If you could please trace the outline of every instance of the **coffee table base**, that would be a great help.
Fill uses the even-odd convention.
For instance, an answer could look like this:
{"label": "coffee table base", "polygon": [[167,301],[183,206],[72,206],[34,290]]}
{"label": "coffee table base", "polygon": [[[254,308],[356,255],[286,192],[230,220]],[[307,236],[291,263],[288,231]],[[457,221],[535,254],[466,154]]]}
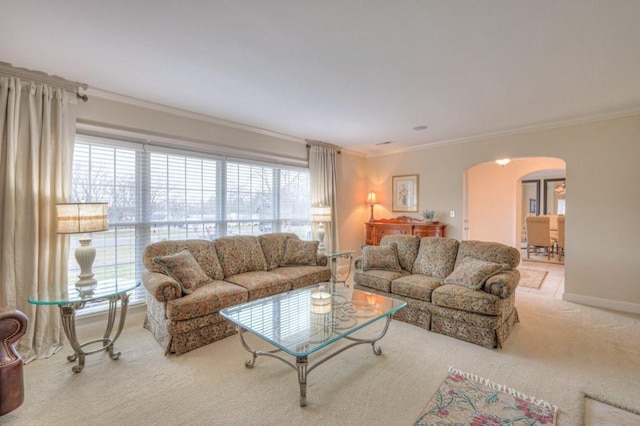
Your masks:
{"label": "coffee table base", "polygon": [[387,332],[391,319],[391,315],[387,315],[384,329],[375,337],[371,339],[363,339],[347,336],[343,337],[353,342],[331,353],[320,359],[310,366],[309,365],[307,356],[299,356],[295,357],[295,363],[277,354],[283,350],[277,349],[266,351],[256,350],[250,347],[244,338],[244,333],[246,330],[239,326],[235,327],[237,328],[243,347],[253,355],[251,359],[245,361],[245,368],[253,368],[257,357],[260,356],[267,356],[275,358],[290,366],[297,371],[300,391],[300,407],[307,406],[306,397],[306,391],[307,377],[310,372],[318,366],[342,352],[357,345],[364,344],[371,344],[374,355],[382,355],[382,349],[375,345]]}

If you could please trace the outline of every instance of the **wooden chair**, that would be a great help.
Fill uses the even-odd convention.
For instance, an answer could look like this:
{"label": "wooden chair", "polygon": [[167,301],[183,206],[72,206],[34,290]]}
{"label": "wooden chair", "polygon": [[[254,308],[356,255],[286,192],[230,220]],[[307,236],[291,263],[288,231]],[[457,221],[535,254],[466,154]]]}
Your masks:
{"label": "wooden chair", "polygon": [[563,260],[565,248],[565,216],[559,216],[558,219],[558,260],[561,261]]}
{"label": "wooden chair", "polygon": [[547,216],[529,216],[526,218],[527,230],[527,258],[530,258],[530,253],[532,248],[536,253],[538,249],[543,248],[546,250],[549,261],[554,244],[550,234],[550,218]]}

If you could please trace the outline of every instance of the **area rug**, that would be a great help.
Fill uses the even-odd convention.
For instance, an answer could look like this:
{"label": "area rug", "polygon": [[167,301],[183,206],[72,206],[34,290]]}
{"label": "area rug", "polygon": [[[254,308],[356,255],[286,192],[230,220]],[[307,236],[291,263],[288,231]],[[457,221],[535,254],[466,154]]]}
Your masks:
{"label": "area rug", "polygon": [[537,270],[522,268],[517,268],[521,276],[519,286],[528,288],[539,289],[544,281],[548,271]]}
{"label": "area rug", "polygon": [[506,425],[555,425],[558,408],[544,401],[527,396],[506,386],[495,384],[486,379],[449,367],[449,373],[447,377],[433,396],[428,402],[423,412],[414,424],[418,425],[460,424],[481,426]]}

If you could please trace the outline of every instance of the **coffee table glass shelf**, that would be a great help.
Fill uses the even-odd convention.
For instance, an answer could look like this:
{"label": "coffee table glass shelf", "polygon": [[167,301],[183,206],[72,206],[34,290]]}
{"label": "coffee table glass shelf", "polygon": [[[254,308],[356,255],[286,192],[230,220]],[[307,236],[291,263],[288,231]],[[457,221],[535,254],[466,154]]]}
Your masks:
{"label": "coffee table glass shelf", "polygon": [[[336,355],[354,346],[362,344],[371,344],[374,354],[379,355],[383,352],[376,344],[387,332],[392,315],[407,305],[403,301],[330,283],[316,285],[248,302],[221,310],[221,315],[236,325],[243,347],[254,356],[245,362],[246,368],[252,368],[258,356],[267,356],[279,359],[297,371],[300,391],[300,406],[306,406],[306,391],[307,375],[315,368]],[[275,347],[275,349],[264,351],[251,348],[243,335],[246,330]],[[354,337],[352,334],[378,321],[385,320],[382,331],[371,338]],[[308,359],[310,355],[338,341],[350,341],[345,345],[338,345],[335,350],[319,359],[310,365]],[[285,354],[295,357],[295,363],[289,358]]]}
{"label": "coffee table glass shelf", "polygon": [[[72,367],[72,371],[78,373],[84,368],[85,356],[104,351],[108,351],[110,358],[114,360],[119,358],[120,352],[114,353],[114,345],[121,333],[125,322],[129,297],[129,293],[134,290],[140,285],[140,281],[130,280],[103,280],[85,290],[75,289],[71,291],[61,291],[55,288],[42,291],[36,296],[30,296],[28,302],[37,305],[58,305],[65,334],[75,352],[67,357],[68,361],[73,362],[78,360],[78,364]],[[75,311],[86,307],[86,305],[105,301],[109,301],[107,324],[103,337],[81,343],[78,341],[75,324]],[[121,302],[119,321],[115,336],[111,337],[115,321],[118,301]],[[82,348],[98,343],[102,345],[98,348],[87,352]]]}

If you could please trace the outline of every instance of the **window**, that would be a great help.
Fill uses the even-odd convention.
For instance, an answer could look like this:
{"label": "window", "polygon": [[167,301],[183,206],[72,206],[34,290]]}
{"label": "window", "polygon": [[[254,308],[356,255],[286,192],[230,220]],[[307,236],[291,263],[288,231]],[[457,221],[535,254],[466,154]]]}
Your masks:
{"label": "window", "polygon": [[[304,168],[238,160],[204,153],[182,153],[176,150],[79,135],[76,140],[73,159],[72,202],[108,202],[109,231],[91,234],[97,252],[93,267],[96,280],[140,278],[145,269],[142,263],[142,252],[149,243],[164,240],[189,239],[210,239],[227,235],[255,235],[272,232],[294,232],[303,239],[310,239],[309,207],[310,203],[310,183],[308,170]],[[68,263],[69,290],[74,291],[75,278],[80,270],[72,254]],[[130,300],[131,304],[144,302],[145,289],[140,287]],[[79,244],[76,238],[72,238],[71,248]]]}

